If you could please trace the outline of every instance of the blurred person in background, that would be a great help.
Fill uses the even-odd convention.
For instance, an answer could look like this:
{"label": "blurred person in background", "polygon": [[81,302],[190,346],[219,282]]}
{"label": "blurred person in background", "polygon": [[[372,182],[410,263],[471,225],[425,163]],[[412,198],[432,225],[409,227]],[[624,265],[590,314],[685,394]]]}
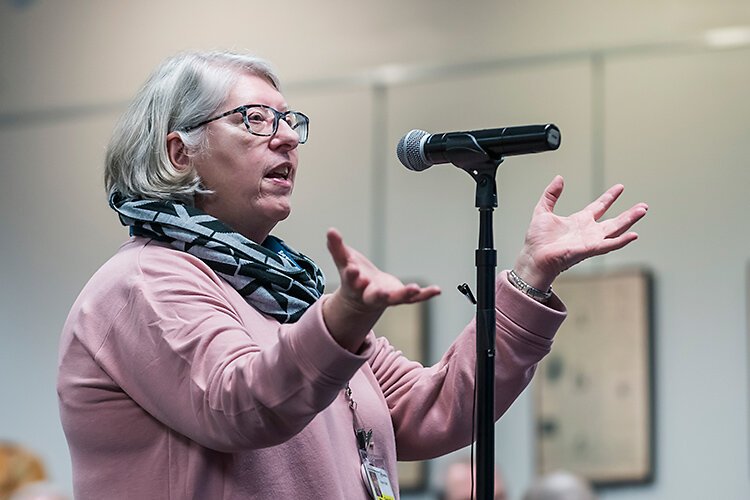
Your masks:
{"label": "blurred person in background", "polygon": [[41,482],[28,483],[19,489],[10,496],[9,500],[70,500],[70,497],[61,489],[53,483],[43,481]]}
{"label": "blurred person in background", "polygon": [[48,477],[41,458],[26,448],[17,444],[9,442],[0,442],[0,500],[68,500],[68,496],[54,484],[48,481]]}
{"label": "blurred person in background", "polygon": [[12,493],[29,483],[40,481],[46,479],[46,472],[43,464],[41,458],[24,447],[15,443],[7,442],[0,442],[0,500],[8,499]]}
{"label": "blurred person in background", "polygon": [[567,471],[555,471],[542,476],[535,480],[524,495],[522,500],[598,500],[590,484],[583,478]]}
{"label": "blurred person in background", "polygon": [[[443,474],[443,489],[439,496],[439,500],[470,500],[476,498],[476,485],[475,474],[471,473],[476,470],[469,459],[464,459],[450,463]],[[505,483],[504,479],[496,467],[494,474],[494,494],[492,500],[508,500]]]}

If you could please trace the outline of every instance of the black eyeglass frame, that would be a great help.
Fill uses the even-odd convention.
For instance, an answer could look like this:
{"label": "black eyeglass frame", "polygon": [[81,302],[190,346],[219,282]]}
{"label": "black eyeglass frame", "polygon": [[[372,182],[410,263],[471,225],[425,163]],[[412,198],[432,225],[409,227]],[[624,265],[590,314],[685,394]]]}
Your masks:
{"label": "black eyeglass frame", "polygon": [[[294,115],[299,118],[298,124],[292,128],[298,135],[300,144],[304,144],[307,140],[309,131],[309,117],[300,112],[292,110],[281,112],[270,106],[261,104],[246,104],[225,112],[219,115],[201,122],[195,125],[183,128],[182,131],[189,132],[209,123],[233,114],[238,113],[242,114],[243,122],[249,133],[257,136],[266,137],[271,137],[277,133],[280,120],[289,115]],[[256,132],[252,130],[249,121],[247,111],[253,108],[261,108],[269,110],[273,113],[274,117],[273,128],[270,134]],[[304,129],[304,137],[296,129],[301,127]]]}

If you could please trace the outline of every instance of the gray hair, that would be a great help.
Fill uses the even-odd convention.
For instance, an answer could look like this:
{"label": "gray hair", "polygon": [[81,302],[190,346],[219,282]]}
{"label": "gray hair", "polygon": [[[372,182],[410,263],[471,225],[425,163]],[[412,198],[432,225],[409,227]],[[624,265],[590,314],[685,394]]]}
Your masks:
{"label": "gray hair", "polygon": [[204,126],[187,132],[183,130],[217,113],[238,77],[248,73],[264,78],[278,90],[279,80],[267,62],[255,57],[227,52],[186,52],[166,59],[148,78],[116,125],[106,153],[105,168],[105,185],[109,195],[118,192],[128,198],[167,199],[191,203],[196,194],[206,192],[201,187],[201,181],[194,169],[178,170],[168,157],[166,136],[175,130],[180,136],[190,158],[205,150],[208,137]]}

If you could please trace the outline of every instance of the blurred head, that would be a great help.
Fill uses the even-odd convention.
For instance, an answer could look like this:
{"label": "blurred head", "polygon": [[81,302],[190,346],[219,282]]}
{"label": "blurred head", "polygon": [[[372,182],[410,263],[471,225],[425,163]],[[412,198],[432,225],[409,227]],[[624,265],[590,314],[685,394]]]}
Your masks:
{"label": "blurred head", "polygon": [[34,482],[26,485],[15,492],[8,500],[70,500],[70,497],[54,484],[46,482]]}
{"label": "blurred head", "polygon": [[596,500],[596,496],[587,481],[571,473],[563,471],[558,471],[543,476],[534,481],[524,496],[522,500]]}
{"label": "blurred head", "polygon": [[8,498],[10,494],[27,484],[43,480],[45,479],[46,475],[45,469],[40,458],[33,453],[21,446],[8,442],[0,442],[0,498]]}
{"label": "blurred head", "polygon": [[205,151],[208,146],[208,127],[198,127],[187,132],[181,131],[210,117],[220,111],[238,78],[247,74],[258,76],[275,89],[279,89],[278,79],[265,61],[253,57],[226,52],[212,52],[206,53],[186,52],[167,59],[149,77],[117,124],[107,150],[105,165],[105,185],[109,194],[116,190],[127,197],[162,199],[192,202],[195,195],[201,192],[201,180],[195,169],[176,166],[170,161],[167,149],[167,137],[172,131],[177,134],[184,145],[184,153],[191,159]]}
{"label": "blurred head", "polygon": [[[472,486],[472,476],[471,463],[468,461],[459,461],[449,465],[444,474],[444,491],[442,500],[470,500],[472,497],[471,484]],[[493,500],[507,500],[507,496],[503,480],[499,473],[495,470],[494,483],[494,493]],[[476,480],[473,488],[476,488]],[[477,498],[475,493],[474,498]]]}

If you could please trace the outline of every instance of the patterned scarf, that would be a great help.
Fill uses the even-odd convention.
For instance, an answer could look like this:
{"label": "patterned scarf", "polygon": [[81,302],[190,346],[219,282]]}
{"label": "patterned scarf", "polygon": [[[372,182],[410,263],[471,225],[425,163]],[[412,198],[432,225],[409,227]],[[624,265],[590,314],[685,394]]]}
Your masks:
{"label": "patterned scarf", "polygon": [[127,199],[115,192],[109,199],[110,206],[117,212],[123,225],[130,226],[131,235],[151,238],[168,243],[176,249],[190,253],[200,259],[236,289],[251,306],[283,323],[295,322],[322,295],[325,285],[323,273],[311,259],[287,246],[282,240],[269,235],[261,246],[236,232],[219,220],[195,207],[168,200]]}

